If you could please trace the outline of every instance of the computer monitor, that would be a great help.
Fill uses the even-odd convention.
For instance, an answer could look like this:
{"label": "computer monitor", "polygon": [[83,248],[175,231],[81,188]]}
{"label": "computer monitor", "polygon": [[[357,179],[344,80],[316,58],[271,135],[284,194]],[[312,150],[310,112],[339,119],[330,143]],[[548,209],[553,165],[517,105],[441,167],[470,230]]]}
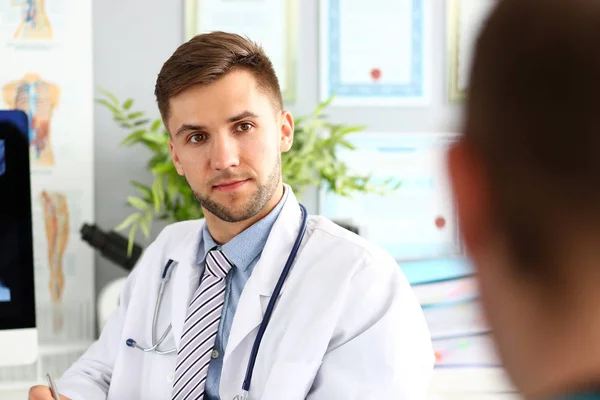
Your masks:
{"label": "computer monitor", "polygon": [[0,111],[0,347],[0,366],[29,364],[35,362],[38,352],[38,340],[35,311],[33,241],[28,122],[27,115],[21,111]]}

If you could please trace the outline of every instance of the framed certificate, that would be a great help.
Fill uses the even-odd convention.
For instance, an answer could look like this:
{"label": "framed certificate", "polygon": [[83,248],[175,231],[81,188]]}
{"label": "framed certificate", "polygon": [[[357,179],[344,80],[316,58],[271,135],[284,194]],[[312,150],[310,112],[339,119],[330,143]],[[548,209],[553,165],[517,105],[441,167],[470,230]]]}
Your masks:
{"label": "framed certificate", "polygon": [[398,106],[425,105],[430,101],[430,27],[431,23],[430,0],[320,0],[320,95],[321,101],[335,95],[333,104],[367,106]]}
{"label": "framed certificate", "polygon": [[337,157],[346,164],[353,174],[371,177],[372,181],[382,183],[391,178],[399,184],[399,188],[384,194],[359,194],[348,197],[340,196],[324,188],[321,193],[320,214],[335,220],[347,222],[358,227],[360,235],[381,246],[399,262],[417,260],[461,256],[463,252],[459,232],[455,206],[449,187],[445,166],[446,150],[455,138],[455,134],[429,134],[371,133],[349,137],[349,141],[357,150],[340,152]]}
{"label": "framed certificate", "polygon": [[299,0],[185,0],[185,35],[186,41],[197,34],[219,30],[243,35],[262,45],[273,64],[278,77],[284,101],[288,103],[294,102],[296,97],[296,77],[298,25],[297,21]]}
{"label": "framed certificate", "polygon": [[474,49],[478,35],[485,20],[496,4],[497,0],[447,0],[448,54],[448,64],[449,100],[452,102],[459,102],[465,99],[468,83]]}

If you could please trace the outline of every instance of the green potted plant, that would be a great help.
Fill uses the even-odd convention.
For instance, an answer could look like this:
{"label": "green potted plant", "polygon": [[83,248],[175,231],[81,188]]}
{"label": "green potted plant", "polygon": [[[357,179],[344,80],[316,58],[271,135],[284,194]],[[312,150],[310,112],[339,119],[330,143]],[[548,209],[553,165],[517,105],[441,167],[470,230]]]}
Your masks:
{"label": "green potted plant", "polygon": [[[141,229],[145,238],[149,239],[152,222],[156,219],[172,222],[202,218],[203,213],[184,178],[177,174],[170,155],[168,143],[169,135],[160,118],[147,118],[144,112],[133,110],[134,100],[130,98],[122,102],[113,94],[104,90],[100,90],[101,96],[95,101],[109,109],[115,122],[128,133],[120,145],[126,146],[141,145],[151,151],[151,157],[146,166],[155,178],[150,185],[135,181],[131,182],[139,193],[127,197],[127,203],[136,210],[114,229],[120,231],[129,228],[129,248],[131,252],[136,232]],[[324,112],[334,98],[332,97],[317,106],[313,112],[308,115],[295,118],[295,128],[294,143],[290,151],[282,154],[283,181],[292,187],[299,198],[310,185],[321,189],[325,184],[326,189],[343,196],[349,196],[355,193],[382,193],[397,188],[399,184],[390,179],[381,184],[372,183],[370,176],[361,176],[352,174],[347,165],[337,159],[337,149],[344,148],[354,150],[352,144],[347,141],[347,135],[366,129],[365,127],[331,123],[327,121]]]}

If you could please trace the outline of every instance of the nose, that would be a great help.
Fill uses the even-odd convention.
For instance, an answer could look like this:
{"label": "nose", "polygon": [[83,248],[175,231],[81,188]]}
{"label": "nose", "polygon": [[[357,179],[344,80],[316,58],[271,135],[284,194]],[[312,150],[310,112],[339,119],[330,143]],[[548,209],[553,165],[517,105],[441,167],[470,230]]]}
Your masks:
{"label": "nose", "polygon": [[215,135],[212,144],[210,159],[211,159],[211,167],[215,170],[224,170],[229,168],[239,166],[239,158],[237,144],[235,140],[228,135]]}

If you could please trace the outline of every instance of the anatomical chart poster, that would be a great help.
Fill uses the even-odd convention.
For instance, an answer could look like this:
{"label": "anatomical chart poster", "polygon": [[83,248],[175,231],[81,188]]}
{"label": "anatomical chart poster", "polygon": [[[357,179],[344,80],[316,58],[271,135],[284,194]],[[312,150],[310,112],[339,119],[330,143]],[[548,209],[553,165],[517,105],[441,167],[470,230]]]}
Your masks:
{"label": "anatomical chart poster", "polygon": [[[62,346],[69,352],[75,351],[73,346],[86,347],[94,338],[95,317],[94,300],[94,251],[80,239],[79,230],[84,222],[93,222],[94,215],[93,126],[92,15],[91,0],[0,0],[0,109],[17,109],[25,112],[29,120],[29,130],[36,295],[37,322],[41,351],[40,361],[47,364],[40,369],[57,368],[47,365],[55,354],[58,358]],[[4,372],[0,368],[0,384]],[[23,375],[22,380],[32,380]]]}

